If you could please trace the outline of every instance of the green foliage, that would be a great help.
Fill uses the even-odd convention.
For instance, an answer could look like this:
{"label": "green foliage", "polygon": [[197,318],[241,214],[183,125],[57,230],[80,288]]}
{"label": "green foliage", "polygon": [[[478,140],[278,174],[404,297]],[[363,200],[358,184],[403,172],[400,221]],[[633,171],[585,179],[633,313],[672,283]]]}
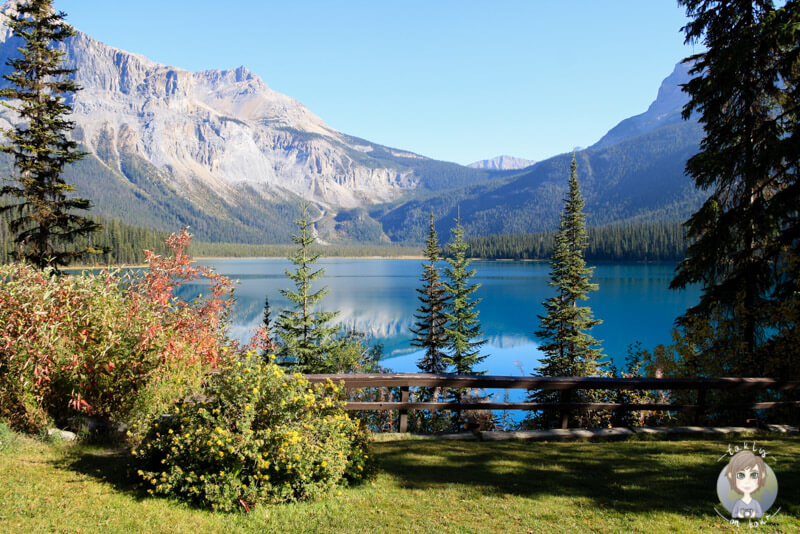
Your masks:
{"label": "green foliage", "polygon": [[[282,258],[292,254],[296,248],[292,245],[257,245],[237,243],[219,243],[193,242],[191,248],[192,255],[208,257],[271,257]],[[417,256],[421,255],[421,248],[417,246],[356,244],[344,244],[338,243],[321,245],[316,243],[309,247],[311,252],[329,257],[384,257]]]}
{"label": "green foliage", "polygon": [[96,248],[64,249],[60,245],[74,242],[76,238],[98,231],[101,226],[88,218],[75,214],[73,210],[88,210],[92,206],[88,200],[70,194],[76,189],[62,178],[64,167],[81,159],[85,155],[66,134],[75,126],[68,118],[72,110],[65,97],[79,89],[69,77],[74,71],[63,66],[64,52],[54,46],[75,34],[74,30],[63,21],[65,13],[53,11],[52,0],[30,0],[19,5],[15,13],[7,17],[6,24],[23,43],[18,49],[22,57],[7,61],[14,71],[3,77],[12,85],[0,90],[0,97],[14,102],[3,104],[16,112],[20,122],[17,126],[2,131],[9,144],[0,146],[0,151],[12,155],[17,172],[16,185],[4,185],[0,190],[0,197],[7,196],[12,200],[0,206],[0,212],[11,212],[7,225],[14,235],[15,253],[18,258],[42,268],[50,265],[58,275],[58,268],[85,254],[99,252]]}
{"label": "green foliage", "polygon": [[308,218],[308,204],[304,204],[302,214],[302,218],[296,222],[300,233],[293,235],[293,241],[299,247],[290,259],[297,269],[293,272],[286,270],[286,275],[295,283],[296,291],[282,290],[281,293],[293,303],[295,309],[282,311],[275,325],[275,331],[280,338],[279,355],[282,363],[289,366],[294,371],[308,373],[327,373],[328,366],[326,355],[337,347],[335,336],[340,327],[326,325],[337,316],[339,312],[329,312],[313,311],[313,307],[328,293],[327,287],[312,293],[310,284],[324,274],[324,269],[314,270],[314,266],[320,255],[310,252],[310,247],[313,243],[312,223]]}
{"label": "green foliage", "polygon": [[[417,288],[420,304],[414,317],[416,321],[410,329],[415,336],[411,342],[412,346],[423,347],[426,353],[416,363],[421,372],[441,374],[447,371],[446,350],[449,340],[445,330],[447,323],[446,310],[449,303],[437,264],[441,253],[433,217],[431,212],[429,230],[424,255],[427,261],[423,266],[423,272],[421,278],[422,288]],[[445,414],[441,411],[417,411],[409,415],[409,426],[416,431],[425,432],[442,431],[450,427]],[[423,402],[437,401],[442,393],[441,388],[419,388],[416,400]]]}
{"label": "green foliage", "polygon": [[472,296],[481,285],[469,283],[477,271],[467,269],[471,261],[465,256],[468,246],[464,239],[464,231],[459,219],[452,232],[453,240],[448,246],[449,256],[446,260],[449,266],[444,269],[445,279],[443,286],[448,297],[444,315],[448,323],[444,330],[448,340],[448,353],[444,360],[447,365],[452,367],[455,374],[482,374],[474,371],[474,367],[486,358],[486,355],[480,356],[480,347],[487,342],[479,337],[483,334],[480,328],[477,306],[481,300]]}
{"label": "green foliage", "polygon": [[348,330],[341,334],[337,339],[335,346],[328,352],[325,363],[325,373],[376,373],[381,372],[380,362],[383,352],[382,344],[369,345],[366,334],[361,332]]}
{"label": "green foliage", "polygon": [[[587,228],[588,243],[585,253],[585,259],[599,261],[679,261],[684,258],[686,250],[685,230],[679,222],[638,222]],[[552,251],[556,231],[530,234],[509,234],[472,237],[467,240],[469,247],[468,257],[487,259],[511,259],[516,260],[549,258]]]}
{"label": "green foliage", "polygon": [[[546,312],[545,316],[539,316],[541,327],[534,335],[546,341],[538,348],[545,354],[537,371],[542,376],[597,376],[603,374],[600,361],[603,355],[600,349],[594,348],[598,343],[587,331],[602,321],[593,318],[590,307],[578,306],[578,302],[587,299],[588,292],[597,289],[597,285],[589,282],[593,269],[586,266],[583,254],[588,239],[585,229],[584,201],[581,195],[577,177],[577,164],[573,158],[569,182],[569,191],[566,198],[559,231],[556,235],[551,263],[550,286],[556,288],[556,295],[543,302]],[[592,392],[567,393],[537,392],[532,395],[534,402],[555,402],[558,397],[563,402],[574,402],[573,397],[578,396],[587,401],[593,396]],[[562,417],[562,428],[568,424],[566,417]],[[587,427],[587,420],[581,420],[582,425]]]}
{"label": "green foliage", "polygon": [[[480,339],[483,333],[480,326],[477,307],[481,300],[472,297],[481,284],[470,283],[476,271],[468,269],[470,262],[466,255],[468,246],[464,239],[464,231],[459,218],[452,232],[453,239],[448,246],[449,255],[446,260],[449,266],[444,269],[445,279],[443,285],[448,298],[444,314],[446,319],[445,334],[448,339],[447,354],[443,361],[457,374],[486,374],[475,370],[476,366],[488,356],[480,354],[480,347],[486,343],[486,339]],[[469,395],[468,388],[451,388],[448,392],[448,396],[457,403],[461,403],[464,396]],[[453,415],[455,428],[459,430],[467,415],[457,412]]]}
{"label": "green foliage", "polygon": [[[658,345],[651,353],[643,348],[641,342],[636,342],[628,347],[624,368],[620,370],[614,364],[610,364],[611,374],[616,377],[624,378],[655,377],[674,376],[676,366],[674,361],[670,359],[668,349],[663,345]],[[615,426],[659,426],[674,423],[679,421],[674,413],[655,411],[629,411],[617,416],[611,423]],[[608,391],[609,400],[613,402],[631,404],[668,403],[676,401],[672,396],[680,391],[626,390]]]}
{"label": "green foliage", "polygon": [[[711,190],[710,198],[686,222],[691,245],[670,287],[680,288],[699,283],[703,289],[699,304],[689,309],[680,320],[690,338],[699,324],[711,324],[701,359],[722,359],[715,363],[735,376],[763,376],[781,364],[800,369],[797,348],[784,354],[762,351],[782,334],[775,327],[775,309],[796,319],[796,285],[784,267],[800,254],[800,227],[797,207],[800,203],[797,160],[798,138],[800,26],[800,3],[791,0],[776,8],[772,1],[710,3],[698,0],[681,0],[690,21],[683,29],[688,43],[702,43],[704,51],[690,57],[693,78],[684,88],[691,97],[683,112],[684,118],[697,111],[705,133],[699,152],[687,161],[686,170],[700,190]],[[781,331],[791,333],[797,325]]]}
{"label": "green foliage", "polygon": [[418,361],[417,366],[421,371],[429,373],[443,373],[447,370],[446,353],[448,338],[445,331],[447,320],[445,313],[448,301],[437,264],[440,259],[440,248],[434,222],[433,213],[430,217],[430,225],[424,253],[427,263],[423,263],[423,273],[421,277],[422,288],[418,288],[420,306],[414,316],[416,320],[414,327],[409,330],[416,335],[410,344],[425,349],[425,355]]}
{"label": "green foliage", "polygon": [[358,480],[370,471],[366,437],[358,425],[347,416],[343,409],[343,389],[330,382],[313,386],[300,374],[287,375],[281,367],[265,361],[253,351],[242,359],[232,358],[221,366],[218,373],[211,375],[204,389],[177,403],[171,413],[152,420],[140,445],[133,450],[140,467],[138,473],[150,493],[173,496],[213,509],[229,511],[243,507],[247,509],[258,503],[306,500],[321,497],[346,480]]}

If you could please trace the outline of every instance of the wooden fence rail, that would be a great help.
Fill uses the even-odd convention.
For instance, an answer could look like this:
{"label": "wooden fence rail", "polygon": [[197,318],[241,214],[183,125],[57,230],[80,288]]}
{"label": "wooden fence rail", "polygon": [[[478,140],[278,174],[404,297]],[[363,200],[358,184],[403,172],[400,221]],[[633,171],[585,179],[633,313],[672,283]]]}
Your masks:
{"label": "wooden fence rail", "polygon": [[[706,406],[706,392],[710,390],[731,390],[744,392],[769,389],[775,392],[783,392],[800,388],[800,380],[787,380],[771,378],[632,378],[487,376],[405,373],[389,373],[385,374],[311,374],[305,376],[312,384],[329,380],[337,383],[343,382],[347,389],[400,387],[400,401],[368,402],[355,401],[347,403],[346,409],[352,411],[375,410],[400,410],[399,432],[407,432],[407,410],[560,410],[562,417],[562,428],[566,428],[570,411],[612,410],[616,413],[641,410],[694,412],[695,424],[700,424],[705,412],[712,409],[768,409],[780,406],[800,406],[800,401],[751,402],[710,406]],[[410,387],[493,389],[518,389],[568,392],[584,389],[597,389],[623,391],[637,390],[658,391],[683,390],[697,390],[696,401],[692,404],[654,403],[587,403],[565,402],[543,403],[519,402],[409,402]]]}

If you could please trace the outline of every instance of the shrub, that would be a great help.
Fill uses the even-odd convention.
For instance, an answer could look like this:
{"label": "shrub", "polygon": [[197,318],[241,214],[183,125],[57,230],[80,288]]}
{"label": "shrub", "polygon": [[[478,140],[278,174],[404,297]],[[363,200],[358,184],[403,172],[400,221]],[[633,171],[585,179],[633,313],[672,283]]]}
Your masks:
{"label": "shrub", "polygon": [[343,412],[343,389],[330,382],[312,386],[301,374],[290,375],[273,363],[265,363],[253,350],[242,356],[231,357],[221,365],[218,372],[209,376],[205,388],[177,403],[169,414],[153,419],[147,427],[144,440],[132,451],[140,467],[138,473],[150,493],[174,496],[200,505],[228,511],[262,502],[282,502],[311,499],[321,495],[343,481],[361,479],[369,468],[366,433]]}
{"label": "shrub", "polygon": [[[184,251],[192,237],[185,230],[168,238],[167,243],[174,253],[167,258],[145,251],[149,268],[139,275],[121,276],[119,272],[57,277],[22,263],[0,266],[0,416],[17,429],[32,432],[41,431],[51,419],[63,423],[75,414],[127,422],[136,413],[155,414],[172,404],[176,395],[190,384],[200,385],[206,371],[215,367],[226,342],[225,333],[231,281],[205,268],[192,266]],[[174,296],[174,291],[183,281],[206,277],[212,284],[209,298],[186,303]]]}

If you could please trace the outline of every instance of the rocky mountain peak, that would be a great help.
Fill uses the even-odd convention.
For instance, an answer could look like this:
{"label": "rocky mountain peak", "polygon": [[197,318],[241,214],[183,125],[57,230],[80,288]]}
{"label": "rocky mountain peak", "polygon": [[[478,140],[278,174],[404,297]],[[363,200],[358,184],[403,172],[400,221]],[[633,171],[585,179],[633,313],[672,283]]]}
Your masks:
{"label": "rocky mountain peak", "polygon": [[536,163],[535,161],[525,159],[507,155],[502,155],[494,158],[475,162],[468,165],[468,167],[480,169],[499,170],[513,170],[526,168]]}
{"label": "rocky mountain peak", "polygon": [[681,84],[687,83],[690,78],[689,71],[692,65],[680,62],[674,68],[673,72],[662,81],[655,99],[644,113],[623,120],[605,134],[592,148],[603,148],[670,124],[682,121],[681,113],[684,106],[688,101],[688,95],[682,91]]}

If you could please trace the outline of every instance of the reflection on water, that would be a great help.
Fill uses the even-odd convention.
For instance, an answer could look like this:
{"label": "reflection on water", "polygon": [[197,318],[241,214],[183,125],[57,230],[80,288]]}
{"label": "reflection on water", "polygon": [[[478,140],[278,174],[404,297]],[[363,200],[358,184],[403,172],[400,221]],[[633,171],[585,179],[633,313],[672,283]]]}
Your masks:
{"label": "reflection on water", "polygon": [[[344,326],[368,333],[373,341],[384,345],[385,366],[395,371],[414,372],[421,352],[410,344],[413,316],[418,305],[417,294],[421,265],[420,260],[324,259],[318,264],[326,270],[325,276],[314,282],[314,289],[327,286],[330,292],[322,301],[323,311],[341,311],[338,319]],[[602,341],[603,351],[619,364],[623,363],[627,346],[639,339],[646,348],[669,342],[674,319],[699,298],[698,290],[670,291],[666,288],[672,277],[674,266],[665,264],[601,264],[596,267],[593,281],[599,284],[599,291],[592,293],[588,302],[597,317],[604,321],[591,332]],[[471,264],[477,271],[475,280],[482,284],[476,295],[484,300],[479,305],[481,323],[488,341],[482,350],[489,355],[481,367],[492,374],[509,375],[530,374],[536,368],[540,355],[532,332],[538,328],[538,316],[544,313],[541,302],[553,294],[548,284],[549,266],[546,262],[502,262],[476,261]],[[288,260],[264,259],[230,259],[226,260],[201,260],[205,264],[238,281],[231,336],[247,342],[254,328],[260,325],[265,295],[269,297],[274,318],[290,303],[279,290],[294,288],[283,272],[293,266]],[[205,291],[204,283],[185,286],[179,294],[188,299]]]}

